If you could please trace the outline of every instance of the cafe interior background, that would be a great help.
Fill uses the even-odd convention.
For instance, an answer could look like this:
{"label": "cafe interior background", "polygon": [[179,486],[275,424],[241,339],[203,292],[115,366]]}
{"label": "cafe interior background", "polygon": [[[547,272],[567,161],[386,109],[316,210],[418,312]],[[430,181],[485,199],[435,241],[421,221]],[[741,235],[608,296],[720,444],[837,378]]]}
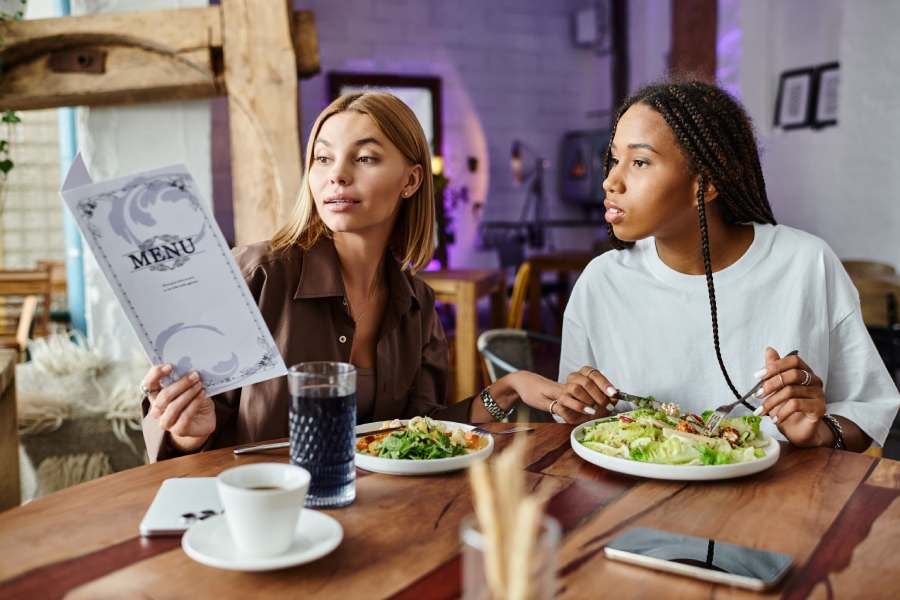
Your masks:
{"label": "cafe interior background", "polygon": [[[887,365],[896,377],[900,350],[900,327],[897,315],[900,213],[900,160],[893,146],[899,137],[900,5],[891,2],[824,0],[317,0],[294,2],[303,19],[296,100],[277,109],[297,114],[292,154],[299,159],[315,115],[340,91],[363,86],[388,87],[413,107],[428,132],[438,169],[439,250],[426,275],[445,301],[439,309],[453,344],[455,397],[492,373],[462,329],[459,280],[475,291],[477,332],[509,326],[558,337],[567,292],[587,260],[608,248],[602,218],[602,161],[614,106],[627,94],[671,71],[689,71],[714,79],[743,101],[756,125],[770,201],[778,221],[822,236],[845,262],[861,294],[864,317]],[[122,96],[87,106],[65,107],[45,89],[31,105],[12,106],[0,71],[0,109],[15,108],[0,123],[0,297],[8,359],[3,358],[0,476],[4,486],[23,500],[144,462],[137,384],[147,365],[140,345],[58,196],[62,176],[79,150],[96,181],[175,163],[186,163],[230,244],[261,240],[246,202],[254,196],[245,170],[258,163],[259,140],[235,135],[239,96],[207,90],[186,101]],[[0,0],[8,18],[39,19],[207,6],[197,0]],[[559,348],[543,339],[530,348],[536,368],[555,378]],[[52,69],[56,85],[70,68],[86,78],[94,65],[62,60]],[[507,307],[502,319],[491,313],[489,292],[498,290]],[[900,458],[900,434],[895,427],[883,455]],[[122,65],[111,61],[93,77],[112,77]],[[252,4],[262,12],[284,4],[268,0]],[[299,184],[299,170],[287,179]]]}

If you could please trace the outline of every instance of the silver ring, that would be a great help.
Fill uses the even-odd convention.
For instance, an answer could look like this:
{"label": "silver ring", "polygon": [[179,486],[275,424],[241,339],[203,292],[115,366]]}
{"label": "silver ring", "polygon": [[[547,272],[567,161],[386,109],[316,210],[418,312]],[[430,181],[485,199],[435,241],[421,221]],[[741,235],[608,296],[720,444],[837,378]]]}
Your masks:
{"label": "silver ring", "polygon": [[142,382],[139,386],[140,391],[142,395],[142,398],[147,398],[151,394],[151,390],[149,390]]}
{"label": "silver ring", "polygon": [[805,370],[800,370],[804,373],[804,378],[799,385],[804,386],[810,385],[809,384],[812,378],[811,373]]}
{"label": "silver ring", "polygon": [[548,411],[551,415],[558,416],[554,411],[554,407],[558,404],[558,400],[553,400],[550,405]]}

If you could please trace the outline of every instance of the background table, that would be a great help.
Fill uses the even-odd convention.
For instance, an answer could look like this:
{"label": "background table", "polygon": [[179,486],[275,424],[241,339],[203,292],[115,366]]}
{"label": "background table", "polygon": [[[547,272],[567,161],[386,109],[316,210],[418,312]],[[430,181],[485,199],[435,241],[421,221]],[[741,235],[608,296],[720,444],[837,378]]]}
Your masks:
{"label": "background table", "polygon": [[[732,481],[700,483],[661,482],[622,476],[585,463],[569,449],[569,425],[537,424],[528,439],[527,480],[534,491],[550,497],[546,510],[560,521],[564,534],[558,556],[560,598],[598,597],[614,591],[617,598],[828,598],[896,598],[900,581],[900,557],[895,548],[900,535],[900,462],[828,449],[798,450],[786,447],[776,466],[761,474]],[[359,472],[357,501],[350,507],[327,511],[343,525],[345,536],[340,548],[317,562],[282,571],[259,573],[225,572],[196,563],[182,552],[179,539],[141,539],[137,527],[160,483],[167,477],[215,475],[226,467],[260,461],[287,461],[286,451],[236,457],[227,448],[136,468],[55,493],[0,515],[0,598],[189,598],[451,598],[460,594],[459,522],[472,511],[470,488],[465,473],[424,477],[396,477]],[[605,560],[602,551],[604,543],[630,526],[653,527],[788,553],[794,558],[795,567],[778,590],[763,595]],[[508,436],[496,436],[498,449],[509,443]]]}
{"label": "background table", "polygon": [[434,289],[437,300],[454,305],[456,312],[456,326],[454,352],[455,362],[455,375],[450,397],[451,401],[457,401],[473,395],[479,391],[481,380],[479,364],[479,355],[476,344],[478,332],[477,319],[477,303],[479,298],[489,295],[491,299],[492,327],[501,327],[504,321],[506,299],[505,276],[503,270],[489,269],[469,269],[467,270],[448,270],[425,272],[419,274],[426,283]]}
{"label": "background table", "polygon": [[552,333],[557,334],[561,333],[562,319],[569,298],[570,276],[580,274],[596,254],[591,252],[565,251],[547,254],[533,255],[528,258],[532,270],[532,274],[529,282],[528,299],[528,327],[533,331],[542,331],[541,318],[542,276],[544,272],[556,273],[557,295],[557,313],[559,317],[559,329]]}

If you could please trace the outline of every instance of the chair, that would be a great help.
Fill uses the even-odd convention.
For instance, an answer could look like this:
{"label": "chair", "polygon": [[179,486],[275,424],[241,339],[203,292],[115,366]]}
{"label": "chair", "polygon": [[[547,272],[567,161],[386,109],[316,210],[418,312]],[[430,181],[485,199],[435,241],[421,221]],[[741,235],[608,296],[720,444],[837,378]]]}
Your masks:
{"label": "chair", "polygon": [[859,260],[843,260],[842,263],[847,272],[853,277],[859,277],[885,275],[894,275],[896,272],[894,267],[889,264],[875,261]]}
{"label": "chair", "polygon": [[532,264],[528,261],[524,261],[519,267],[517,271],[512,290],[507,318],[507,328],[512,329],[521,329],[524,319],[524,309],[526,300],[529,294],[532,272]]}
{"label": "chair", "polygon": [[71,320],[68,310],[66,262],[57,260],[38,260],[36,263],[39,270],[45,269],[50,271],[51,289],[51,308],[49,316],[50,321],[64,324],[68,324]]}
{"label": "chair", "polygon": [[[508,328],[487,330],[480,335],[477,342],[477,347],[483,359],[483,366],[488,380],[492,383],[510,373],[521,370],[535,371],[533,352],[533,344],[539,342],[559,346],[561,338],[536,332]],[[519,402],[517,410],[528,422],[541,422],[550,420],[549,415],[540,411],[536,411]],[[524,410],[526,415],[521,414]]]}
{"label": "chair", "polygon": [[[507,314],[507,328],[491,329],[484,332],[478,337],[477,348],[482,358],[483,372],[486,380],[492,383],[510,373],[520,370],[535,371],[534,348],[536,344],[552,345],[554,349],[560,345],[561,341],[559,337],[522,329],[525,313],[525,304],[530,292],[532,281],[532,265],[530,261],[524,261],[517,270]],[[528,421],[548,420],[542,413],[533,412],[529,410]]]}
{"label": "chair", "polygon": [[482,356],[489,379],[491,383],[510,373],[520,370],[534,371],[534,362],[532,348],[532,343],[539,342],[551,344],[558,346],[562,340],[558,337],[526,330],[505,328],[487,330],[480,335],[477,342],[478,349]]}
{"label": "chair", "polygon": [[28,339],[33,335],[37,337],[46,336],[49,332],[49,313],[51,290],[50,269],[36,270],[0,270],[0,347],[16,349],[23,358]]}

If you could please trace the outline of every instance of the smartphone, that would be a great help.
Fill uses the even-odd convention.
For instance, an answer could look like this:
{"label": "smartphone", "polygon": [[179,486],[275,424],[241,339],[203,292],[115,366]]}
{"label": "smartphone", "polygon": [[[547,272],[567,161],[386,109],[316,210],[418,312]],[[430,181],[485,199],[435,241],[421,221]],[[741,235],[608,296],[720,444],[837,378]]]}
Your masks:
{"label": "smartphone", "polygon": [[147,537],[180,535],[195,523],[224,512],[219,497],[215,477],[179,477],[164,480],[139,525],[140,534]]}
{"label": "smartphone", "polygon": [[607,558],[723,584],[755,590],[765,590],[773,587],[783,578],[791,566],[792,557],[781,553],[755,549],[723,542],[648,528],[631,528],[606,545],[604,550]]}

